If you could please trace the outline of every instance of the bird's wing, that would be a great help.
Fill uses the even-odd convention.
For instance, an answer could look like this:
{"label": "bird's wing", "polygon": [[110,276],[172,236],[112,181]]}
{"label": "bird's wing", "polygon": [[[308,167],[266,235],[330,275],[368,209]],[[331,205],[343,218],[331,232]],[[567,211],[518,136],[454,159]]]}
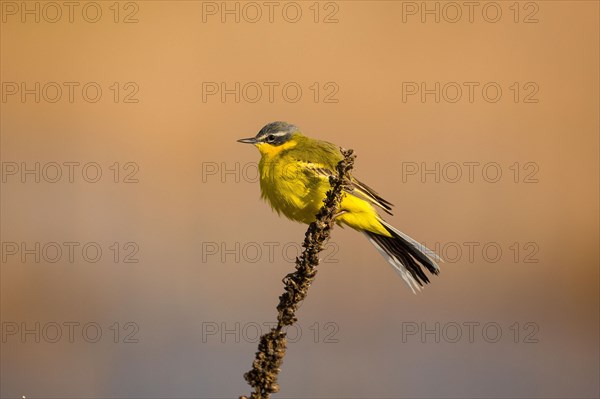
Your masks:
{"label": "bird's wing", "polygon": [[378,206],[390,215],[393,215],[391,211],[393,204],[383,198],[376,192],[368,186],[357,179],[352,177],[353,186],[354,190],[366,199]]}
{"label": "bird's wing", "polygon": [[[311,146],[311,152],[303,151],[298,153],[296,158],[297,162],[301,163],[306,170],[311,172],[322,178],[326,178],[329,182],[329,177],[334,175],[337,163],[343,158],[338,147],[331,143],[320,141],[319,145]],[[378,193],[368,186],[352,176],[352,187],[347,191],[358,195],[384,210],[388,214],[392,215],[392,208],[393,204],[381,197]],[[298,154],[306,154],[310,156],[301,156]]]}

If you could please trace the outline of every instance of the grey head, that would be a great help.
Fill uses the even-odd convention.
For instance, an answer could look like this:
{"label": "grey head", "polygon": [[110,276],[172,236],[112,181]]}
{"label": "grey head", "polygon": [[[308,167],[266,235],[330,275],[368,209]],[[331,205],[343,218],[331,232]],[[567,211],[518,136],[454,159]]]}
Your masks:
{"label": "grey head", "polygon": [[299,132],[299,128],[286,122],[276,121],[277,122],[272,122],[264,126],[255,137],[237,140],[239,141],[237,142],[253,144],[266,143],[275,146],[281,145],[290,139],[294,133]]}

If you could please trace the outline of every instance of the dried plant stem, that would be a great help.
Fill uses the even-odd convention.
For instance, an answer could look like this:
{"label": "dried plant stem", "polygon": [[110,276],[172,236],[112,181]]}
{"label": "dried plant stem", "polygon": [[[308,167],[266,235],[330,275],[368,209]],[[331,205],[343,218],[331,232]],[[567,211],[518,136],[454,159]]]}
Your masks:
{"label": "dried plant stem", "polygon": [[350,178],[349,173],[352,169],[355,157],[352,150],[341,150],[344,157],[336,166],[337,176],[330,176],[331,190],[327,192],[324,204],[316,216],[316,220],[309,225],[303,244],[304,249],[300,257],[296,259],[296,271],[287,275],[283,280],[285,291],[279,298],[277,324],[270,332],[261,336],[254,362],[251,370],[244,374],[244,378],[254,389],[249,398],[241,395],[240,399],[268,399],[271,394],[279,391],[277,379],[286,349],[286,334],[283,329],[297,321],[295,313],[300,303],[306,298],[308,290],[316,275],[319,262],[319,252],[323,250],[325,242],[329,238],[345,189],[350,188]]}

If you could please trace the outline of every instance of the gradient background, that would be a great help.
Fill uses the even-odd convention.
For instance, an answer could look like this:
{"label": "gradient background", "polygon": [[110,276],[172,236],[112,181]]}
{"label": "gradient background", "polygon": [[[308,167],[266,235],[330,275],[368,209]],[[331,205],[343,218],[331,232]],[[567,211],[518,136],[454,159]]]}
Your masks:
{"label": "gradient background", "polygon": [[[336,228],[332,240],[338,250],[323,266],[300,313],[301,339],[289,346],[280,377],[280,398],[396,398],[599,397],[598,292],[599,7],[597,1],[539,1],[538,23],[514,23],[510,3],[502,3],[502,20],[488,24],[477,11],[474,22],[421,22],[416,15],[403,22],[401,1],[338,1],[337,23],[313,23],[312,2],[300,3],[304,14],[299,23],[288,23],[276,12],[274,22],[221,22],[218,15],[203,21],[201,1],[138,1],[137,24],[113,23],[110,2],[100,2],[104,15],[99,23],[86,23],[76,11],[74,22],[39,23],[6,14],[1,27],[1,81],[6,82],[99,82],[104,96],[95,104],[81,100],[35,103],[31,95],[24,104],[16,95],[1,103],[1,156],[3,162],[99,162],[104,178],[93,185],[76,176],[75,183],[22,183],[12,175],[1,185],[2,242],[98,242],[106,252],[98,263],[60,261],[51,263],[8,257],[1,265],[1,320],[5,323],[96,322],[104,329],[99,343],[62,339],[57,344],[9,335],[1,344],[1,394],[3,398],[193,398],[232,398],[250,391],[243,378],[255,355],[254,330],[242,328],[275,320],[277,297],[282,291],[281,278],[293,269],[281,247],[301,241],[306,227],[277,217],[259,198],[259,185],[240,172],[259,160],[256,149],[235,142],[237,138],[252,136],[268,121],[285,120],[299,125],[305,133],[357,151],[356,174],[397,206],[390,222],[425,243],[457,243],[464,249],[420,295],[414,296],[361,234]],[[473,102],[402,101],[402,82],[498,82],[504,90],[501,100],[491,104],[477,96]],[[274,102],[220,101],[217,95],[202,102],[202,82],[298,82],[304,90],[302,100],[291,104],[277,94]],[[487,183],[480,175],[454,183],[410,176],[402,182],[402,162],[501,164],[503,176],[499,183]],[[401,338],[407,323],[430,326],[469,322],[499,324],[503,331],[498,343],[490,343],[477,328],[472,343],[464,336],[454,344],[447,335]],[[115,263],[107,249],[112,242],[137,242],[139,263]],[[254,253],[207,256],[206,243],[223,243],[229,248],[256,243],[264,249],[256,262]],[[135,162],[139,167],[137,184],[113,183],[109,164]],[[138,84],[138,103],[113,103],[109,86],[114,82]],[[514,102],[507,87],[514,82],[536,82],[538,103]],[[314,82],[338,84],[337,103],[314,102],[308,87]],[[114,343],[110,324],[136,322],[138,343]],[[515,183],[509,165],[536,162],[538,183]],[[537,246],[536,263],[527,263],[508,248],[515,242]],[[499,261],[493,263],[480,252],[485,243],[496,243],[504,250]],[[223,323],[241,334],[203,336],[207,325],[221,327]],[[528,321],[539,327],[532,342],[524,342]],[[470,260],[465,242],[480,243]],[[265,243],[277,243],[273,258],[267,257]],[[219,175],[224,168],[234,169],[238,161],[240,174]],[[519,323],[520,333],[516,344],[512,324]],[[532,11],[520,3],[520,19]],[[205,175],[216,162],[219,174]]]}

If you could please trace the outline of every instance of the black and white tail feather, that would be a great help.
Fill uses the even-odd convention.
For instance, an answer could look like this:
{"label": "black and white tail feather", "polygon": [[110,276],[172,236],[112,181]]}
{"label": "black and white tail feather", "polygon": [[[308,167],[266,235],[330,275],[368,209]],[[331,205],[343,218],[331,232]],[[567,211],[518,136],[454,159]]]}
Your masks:
{"label": "black and white tail feather", "polygon": [[370,232],[364,232],[369,240],[386,259],[397,273],[401,276],[414,293],[421,290],[425,283],[429,283],[429,279],[425,273],[423,267],[427,269],[430,273],[437,275],[440,269],[436,262],[443,262],[443,260],[434,252],[384,221],[380,221],[391,235],[391,237],[389,237]]}
{"label": "black and white tail feather", "polygon": [[[367,231],[363,231],[369,240],[386,259],[394,269],[403,279],[415,294],[427,283],[429,283],[429,279],[425,273],[423,267],[433,274],[439,274],[439,267],[437,263],[444,261],[434,252],[379,218],[379,220],[391,236],[385,236]],[[349,191],[362,197],[371,203],[377,206],[391,216],[393,204],[383,198],[370,187],[353,177]],[[321,176],[328,179],[332,174],[331,169],[322,166],[311,162],[306,162],[305,167],[309,168]],[[333,144],[331,148],[337,148]]]}

